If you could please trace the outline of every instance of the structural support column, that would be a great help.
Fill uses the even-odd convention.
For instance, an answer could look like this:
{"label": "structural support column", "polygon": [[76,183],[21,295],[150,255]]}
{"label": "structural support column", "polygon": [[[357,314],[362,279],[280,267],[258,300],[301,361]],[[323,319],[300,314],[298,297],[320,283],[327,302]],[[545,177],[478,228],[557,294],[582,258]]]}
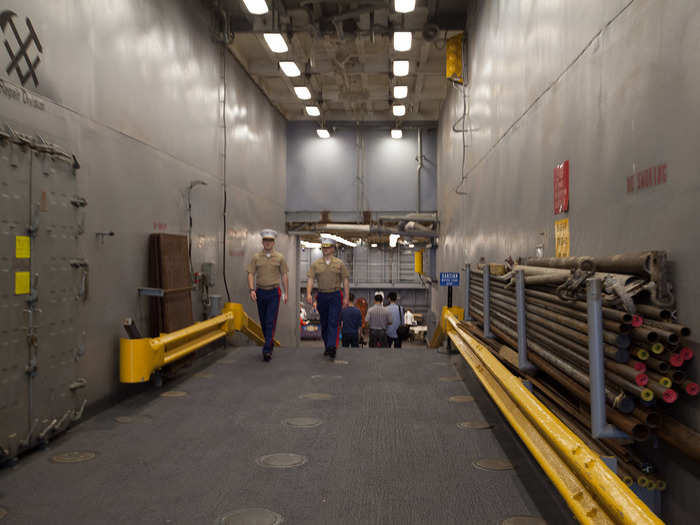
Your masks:
{"label": "structural support column", "polygon": [[591,423],[593,437],[597,439],[604,438],[624,438],[629,436],[612,425],[606,422],[606,401],[605,397],[604,356],[603,326],[602,313],[602,298],[601,294],[602,286],[600,279],[588,279],[587,284],[588,341],[589,351],[589,364]]}
{"label": "structural support column", "polygon": [[472,319],[470,313],[470,283],[471,273],[470,264],[467,263],[465,266],[465,294],[464,317],[464,321],[471,321]]}
{"label": "structural support column", "polygon": [[490,268],[489,264],[485,264],[483,272],[483,302],[484,336],[490,338],[494,338],[494,335],[491,330],[490,321]]}
{"label": "structural support column", "polygon": [[525,287],[524,274],[523,270],[518,270],[515,275],[516,281],[517,320],[518,346],[518,367],[521,372],[534,372],[536,368],[527,358],[527,327],[526,316],[525,293]]}

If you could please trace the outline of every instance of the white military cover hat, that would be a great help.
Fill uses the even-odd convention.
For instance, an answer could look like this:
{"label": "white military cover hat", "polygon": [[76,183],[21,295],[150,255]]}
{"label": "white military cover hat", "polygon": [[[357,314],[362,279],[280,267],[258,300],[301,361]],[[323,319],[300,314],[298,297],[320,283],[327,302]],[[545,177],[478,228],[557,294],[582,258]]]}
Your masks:
{"label": "white military cover hat", "polygon": [[261,231],[261,235],[262,239],[270,239],[275,240],[277,236],[277,232],[275,230],[269,229],[265,229]]}
{"label": "white military cover hat", "polygon": [[321,239],[321,243],[322,247],[336,246],[336,242],[335,239],[325,237]]}

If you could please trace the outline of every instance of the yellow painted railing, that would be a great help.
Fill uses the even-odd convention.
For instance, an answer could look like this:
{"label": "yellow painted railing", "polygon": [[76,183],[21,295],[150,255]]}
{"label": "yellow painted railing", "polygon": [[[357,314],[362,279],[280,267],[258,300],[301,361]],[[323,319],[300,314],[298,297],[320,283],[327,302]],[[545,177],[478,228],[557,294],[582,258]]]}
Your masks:
{"label": "yellow painted railing", "polygon": [[[264,344],[264,338],[261,327],[247,315],[240,303],[226,303],[220,315],[168,334],[162,334],[157,338],[120,339],[120,382],[125,383],[136,383],[148,381],[153,373],[164,366],[180,359],[200,348],[212,342],[238,331],[242,333],[258,344]],[[279,342],[275,339],[274,344],[279,347]]]}
{"label": "yellow painted railing", "polygon": [[619,524],[634,525],[663,523],[586,444],[555,416],[524,386],[521,379],[511,373],[487,348],[458,326],[458,318],[451,312],[444,308],[440,325],[478,377],[483,386],[558,490],[580,523],[587,524]]}

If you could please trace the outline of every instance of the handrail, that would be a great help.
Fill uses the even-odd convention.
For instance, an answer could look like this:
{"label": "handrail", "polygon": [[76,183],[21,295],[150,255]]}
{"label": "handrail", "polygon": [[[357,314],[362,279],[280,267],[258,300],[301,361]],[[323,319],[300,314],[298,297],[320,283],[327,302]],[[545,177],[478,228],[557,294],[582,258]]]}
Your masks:
{"label": "handrail", "polygon": [[[176,361],[212,342],[238,331],[247,336],[258,344],[264,344],[264,338],[261,327],[247,315],[240,303],[226,303],[220,315],[173,332],[164,334],[154,338],[120,338],[120,383],[136,383],[148,381],[153,373],[164,366]],[[274,340],[275,346],[280,346],[279,341]]]}
{"label": "handrail", "polygon": [[595,453],[555,416],[525,387],[520,379],[509,372],[493,354],[474,338],[459,328],[457,317],[443,308],[446,332],[498,406],[565,500],[579,522],[587,524],[610,523],[630,525],[663,523],[605,464]]}

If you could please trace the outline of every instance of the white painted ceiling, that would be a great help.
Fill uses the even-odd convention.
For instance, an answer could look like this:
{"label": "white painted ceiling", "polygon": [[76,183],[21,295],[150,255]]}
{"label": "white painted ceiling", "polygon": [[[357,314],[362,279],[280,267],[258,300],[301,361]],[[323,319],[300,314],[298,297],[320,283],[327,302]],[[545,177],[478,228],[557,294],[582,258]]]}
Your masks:
{"label": "white painted ceiling", "polygon": [[[404,15],[393,12],[393,0],[344,1],[340,0],[266,0],[270,11],[264,15],[250,15],[240,0],[225,0],[220,3],[228,15],[233,40],[228,47],[276,108],[289,120],[346,121],[364,122],[369,121],[438,121],[441,102],[446,94],[448,81],[445,77],[445,39],[462,31],[466,18],[466,0],[417,0],[415,12]],[[392,89],[393,85],[408,85],[408,98],[394,102],[406,105],[406,116],[399,118],[392,115]],[[286,39],[289,49],[287,53],[277,54],[270,51],[263,37],[264,32],[281,32]],[[414,38],[409,52],[397,52],[393,49],[393,31],[411,31]],[[280,60],[293,60],[303,72],[299,77],[291,78],[285,76],[277,65]],[[392,77],[392,59],[410,60],[410,74],[406,77]],[[293,86],[307,86],[312,94],[312,101],[301,101],[294,93]],[[309,117],[304,109],[307,104],[320,106],[321,117]]]}

